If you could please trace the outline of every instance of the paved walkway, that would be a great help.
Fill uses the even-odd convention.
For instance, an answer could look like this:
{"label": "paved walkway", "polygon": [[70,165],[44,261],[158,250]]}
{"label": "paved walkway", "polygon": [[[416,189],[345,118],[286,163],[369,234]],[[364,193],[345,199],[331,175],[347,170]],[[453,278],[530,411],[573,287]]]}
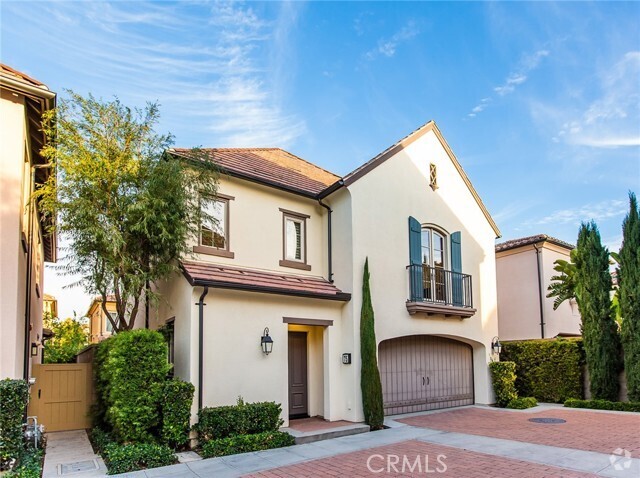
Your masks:
{"label": "paved walkway", "polygon": [[[609,453],[618,448],[626,449],[636,458],[640,457],[640,414],[632,414],[623,412],[611,413],[605,415],[583,410],[552,407],[548,406],[539,411],[511,413],[503,410],[477,407],[445,411],[438,413],[398,419],[399,422],[412,426],[498,438],[605,453]],[[567,423],[557,424],[532,423],[528,419],[541,417],[564,419]]]}
{"label": "paved walkway", "polygon": [[47,444],[42,478],[72,477],[77,478],[93,478],[105,476],[107,470],[102,458],[94,454],[86,432],[82,430],[75,431],[55,432],[46,433]]}
{"label": "paved walkway", "polygon": [[[451,411],[429,412],[385,421],[391,428],[375,432],[350,436],[278,449],[204,460],[121,475],[133,478],[174,478],[236,477],[251,474],[273,477],[370,476],[423,476],[429,469],[433,475],[446,464],[447,472],[443,475],[479,478],[502,476],[517,477],[560,476],[573,477],[596,476],[634,478],[640,477],[640,458],[626,458],[622,449],[616,455],[612,449],[600,452],[465,433],[409,425],[403,422],[418,417],[427,417],[436,422],[445,423],[439,416],[448,413],[450,421],[458,413],[468,414],[467,410],[492,413],[493,427],[499,429],[503,420],[508,423],[515,417],[527,419],[543,411],[545,416],[561,410],[557,407],[544,407],[527,411],[488,410],[484,407],[473,406]],[[633,430],[637,414],[600,414],[585,410],[572,410],[571,420],[583,421],[594,414],[590,427],[585,427],[583,431],[595,437],[612,417],[627,417],[619,430],[623,438],[630,433],[640,440],[640,430]],[[621,442],[616,448],[626,446]],[[550,428],[559,425],[543,425]]]}

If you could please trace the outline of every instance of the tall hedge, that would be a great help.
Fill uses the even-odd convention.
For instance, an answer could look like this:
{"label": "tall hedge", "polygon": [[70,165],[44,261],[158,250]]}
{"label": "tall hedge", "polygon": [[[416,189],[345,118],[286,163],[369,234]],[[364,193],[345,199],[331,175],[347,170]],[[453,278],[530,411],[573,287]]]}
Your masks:
{"label": "tall hedge", "polygon": [[372,305],[370,289],[370,278],[367,258],[364,265],[363,282],[363,292],[360,327],[361,349],[361,384],[363,407],[365,421],[373,430],[382,428],[384,420],[382,390],[380,376],[377,361],[374,312]]}
{"label": "tall hedge", "polygon": [[167,347],[164,338],[156,331],[141,329],[132,331],[120,332],[110,339],[107,356],[102,366],[101,376],[107,383],[107,403],[106,420],[110,424],[117,439],[122,442],[148,442],[154,440],[153,432],[159,425],[159,404],[163,383],[170,368],[167,358]]}
{"label": "tall hedge", "polygon": [[576,273],[576,296],[582,319],[583,342],[590,379],[592,398],[616,401],[618,397],[618,374],[620,367],[620,341],[611,306],[610,292],[612,288],[611,278],[609,270],[609,254],[607,248],[602,245],[597,225],[593,222],[581,224],[579,232],[575,257]]}
{"label": "tall hedge", "polygon": [[178,448],[184,445],[188,441],[190,428],[191,407],[195,389],[193,384],[177,379],[172,379],[165,382],[162,387],[160,404],[161,422],[161,436],[163,443],[173,448]]}
{"label": "tall hedge", "polygon": [[23,416],[27,404],[29,393],[29,388],[26,380],[19,380],[5,379],[0,381],[0,470],[4,470],[8,469],[12,462],[22,455],[24,444],[22,432]]}
{"label": "tall hedge", "polygon": [[534,397],[540,401],[547,402],[562,403],[569,398],[582,398],[582,373],[581,368],[584,361],[582,347],[582,341],[578,339],[563,339],[560,338],[502,342],[501,360],[514,362],[516,376],[515,385],[519,396],[528,397]]}
{"label": "tall hedge", "polygon": [[491,374],[496,404],[500,407],[504,408],[513,400],[517,399],[518,395],[516,391],[515,384],[516,377],[515,372],[515,366],[514,362],[504,361],[494,362],[489,363],[489,367]]}
{"label": "tall hedge", "polygon": [[630,193],[630,210],[623,222],[623,241],[619,256],[620,266],[618,271],[620,312],[622,317],[621,332],[624,354],[624,364],[627,383],[628,395],[630,401],[640,402],[640,221],[637,201],[635,194]]}
{"label": "tall hedge", "polygon": [[111,427],[107,422],[106,417],[107,411],[110,405],[109,390],[109,383],[108,369],[105,367],[113,341],[113,338],[109,338],[99,343],[96,347],[93,364],[94,381],[96,394],[96,400],[92,407],[92,416],[93,426],[102,429],[111,429]]}

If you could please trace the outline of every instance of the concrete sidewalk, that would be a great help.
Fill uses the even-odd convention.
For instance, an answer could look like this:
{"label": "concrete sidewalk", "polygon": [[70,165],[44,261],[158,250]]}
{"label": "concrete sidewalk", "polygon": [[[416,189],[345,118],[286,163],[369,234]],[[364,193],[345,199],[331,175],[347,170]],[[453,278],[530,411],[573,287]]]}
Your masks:
{"label": "concrete sidewalk", "polygon": [[76,478],[93,478],[106,476],[107,469],[102,459],[94,453],[85,430],[75,430],[71,431],[46,433],[47,444],[43,470],[43,478],[71,477]]}
{"label": "concrete sidewalk", "polygon": [[[572,449],[541,445],[481,436],[414,427],[387,419],[388,429],[278,449],[210,459],[121,475],[133,478],[201,478],[213,476],[222,478],[237,477],[247,474],[360,451],[393,444],[400,444],[414,440],[482,453],[488,456],[493,456],[556,467],[562,469],[608,477],[637,478],[640,474],[640,459]],[[322,474],[320,469],[315,474]]]}

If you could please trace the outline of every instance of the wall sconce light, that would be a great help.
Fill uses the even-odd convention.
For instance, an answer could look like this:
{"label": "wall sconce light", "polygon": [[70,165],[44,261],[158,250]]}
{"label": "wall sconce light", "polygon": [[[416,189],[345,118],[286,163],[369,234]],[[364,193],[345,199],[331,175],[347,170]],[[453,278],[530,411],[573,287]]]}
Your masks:
{"label": "wall sconce light", "polygon": [[502,345],[500,342],[498,337],[497,336],[492,339],[491,348],[493,353],[497,355],[500,355],[502,349]]}
{"label": "wall sconce light", "polygon": [[269,334],[269,329],[267,326],[264,330],[263,335],[261,338],[261,344],[262,350],[265,355],[269,355],[272,351],[273,347],[273,341]]}
{"label": "wall sconce light", "polygon": [[38,355],[38,347],[36,342],[32,342],[31,345],[31,356],[33,357]]}

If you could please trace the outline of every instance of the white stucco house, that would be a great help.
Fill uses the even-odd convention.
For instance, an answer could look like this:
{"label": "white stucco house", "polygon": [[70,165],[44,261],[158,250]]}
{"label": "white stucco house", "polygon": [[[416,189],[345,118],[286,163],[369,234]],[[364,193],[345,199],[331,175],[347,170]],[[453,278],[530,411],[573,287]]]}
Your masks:
{"label": "white stucco house", "polygon": [[570,254],[574,246],[559,239],[543,234],[514,239],[496,245],[496,261],[498,300],[499,334],[501,340],[521,340],[559,337],[581,336],[581,317],[575,300],[565,301],[554,311],[553,306],[554,298],[547,298],[548,288],[551,283],[551,277],[559,274],[554,269],[556,259],[570,261]]}
{"label": "white stucco house", "polygon": [[44,261],[55,262],[57,254],[55,234],[50,234],[47,228],[49,220],[42,214],[37,204],[29,199],[35,188],[46,181],[50,174],[55,173],[39,152],[48,142],[41,130],[42,113],[55,107],[57,95],[41,82],[4,64],[0,64],[0,282],[0,378],[30,379],[33,364],[40,363],[46,330],[43,331],[42,322],[44,293],[43,288]]}
{"label": "white stucco house", "polygon": [[[216,226],[203,223],[199,243],[193,245],[194,257],[181,263],[182,273],[157,286],[164,299],[151,318],[152,326],[168,325],[173,331],[172,358],[176,375],[196,385],[194,408],[235,403],[239,395],[246,401],[275,401],[283,404],[283,419],[317,415],[329,420],[362,421],[359,329],[363,267],[368,256],[385,414],[395,414],[493,401],[488,368],[492,338],[498,335],[495,242],[500,232],[435,123],[429,122],[343,178],[278,148],[206,149],[222,170],[218,198],[201,202],[219,220]],[[268,333],[272,352],[265,355],[261,343]],[[169,154],[184,155],[186,150],[172,149]]]}

